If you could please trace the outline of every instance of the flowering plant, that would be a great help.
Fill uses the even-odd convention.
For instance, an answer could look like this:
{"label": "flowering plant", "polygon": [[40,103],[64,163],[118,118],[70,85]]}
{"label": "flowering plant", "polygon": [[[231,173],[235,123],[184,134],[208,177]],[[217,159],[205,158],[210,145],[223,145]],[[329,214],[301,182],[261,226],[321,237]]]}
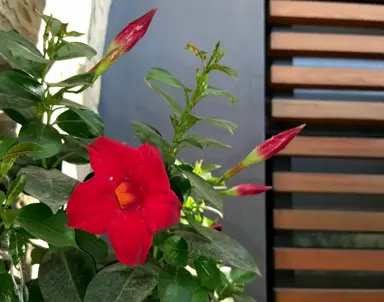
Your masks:
{"label": "flowering plant", "polygon": [[[199,58],[201,66],[196,73],[196,85],[194,89],[189,88],[171,73],[161,68],[152,68],[145,79],[147,85],[163,99],[171,110],[170,118],[174,131],[173,138],[169,142],[152,126],[138,122],[133,123],[134,132],[143,145],[135,148],[104,137],[104,124],[98,114],[81,105],[66,99],[67,94],[79,94],[89,87],[121,56],[132,48],[145,34],[156,11],[153,9],[127,26],[114,40],[99,63],[88,72],[73,76],[58,83],[48,83],[45,76],[56,61],[80,57],[92,58],[96,53],[89,45],[68,40],[82,34],[68,30],[67,25],[52,17],[43,15],[46,24],[42,53],[26,39],[13,32],[0,32],[1,45],[0,52],[9,62],[12,69],[0,72],[0,109],[22,126],[17,138],[0,137],[0,173],[1,181],[0,202],[2,250],[0,264],[0,301],[92,302],[127,301],[178,302],[220,301],[231,296],[238,301],[255,301],[244,293],[244,285],[254,280],[260,273],[252,257],[238,242],[221,232],[220,220],[223,209],[222,196],[242,196],[259,194],[271,188],[256,184],[241,184],[228,189],[225,182],[245,168],[265,160],[282,150],[303,128],[299,127],[281,133],[258,146],[239,164],[217,178],[211,174],[219,165],[205,165],[199,160],[193,166],[177,158],[185,147],[229,147],[219,141],[190,133],[196,123],[209,123],[233,133],[237,125],[225,120],[198,116],[192,113],[198,103],[211,96],[226,97],[233,103],[237,100],[229,92],[208,85],[209,76],[215,72],[223,72],[236,79],[236,71],[220,63],[225,55],[218,42],[210,54],[190,44],[185,47]],[[75,164],[91,164],[92,171],[82,183],[62,173],[60,168],[63,161]],[[171,96],[160,85],[177,87],[185,92],[185,107]],[[19,201],[30,195],[37,200],[24,206]],[[38,277],[31,276],[29,270],[32,265],[39,265]],[[111,249],[106,242],[102,234],[107,234]]]}

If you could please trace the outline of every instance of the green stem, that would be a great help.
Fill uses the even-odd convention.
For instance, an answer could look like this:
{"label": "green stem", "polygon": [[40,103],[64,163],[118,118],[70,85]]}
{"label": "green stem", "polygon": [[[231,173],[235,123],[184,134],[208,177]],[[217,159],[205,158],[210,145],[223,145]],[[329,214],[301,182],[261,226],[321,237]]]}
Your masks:
{"label": "green stem", "polygon": [[43,168],[48,169],[48,165],[47,164],[46,159],[42,159],[41,162],[41,163],[43,167]]}

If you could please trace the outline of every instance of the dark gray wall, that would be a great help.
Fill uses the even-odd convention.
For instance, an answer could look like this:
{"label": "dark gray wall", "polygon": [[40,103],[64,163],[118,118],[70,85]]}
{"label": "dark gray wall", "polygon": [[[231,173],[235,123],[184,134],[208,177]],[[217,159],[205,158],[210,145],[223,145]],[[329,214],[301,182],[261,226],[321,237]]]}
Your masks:
{"label": "dark gray wall", "polygon": [[[147,87],[143,80],[151,67],[162,67],[177,75],[186,83],[192,86],[198,61],[194,55],[184,50],[185,44],[192,43],[202,49],[211,50],[219,39],[227,50],[223,63],[237,70],[240,76],[237,82],[225,75],[217,73],[212,76],[211,84],[229,91],[239,98],[239,102],[234,105],[223,99],[207,99],[197,108],[196,113],[205,116],[223,118],[236,122],[239,128],[235,136],[230,136],[226,132],[207,126],[196,129],[200,133],[211,136],[232,145],[234,149],[206,149],[203,154],[191,149],[183,155],[184,159],[197,160],[203,158],[208,163],[220,163],[226,168],[231,167],[249,153],[264,137],[265,112],[264,107],[264,0],[197,0],[193,1],[171,0],[148,0],[144,1],[114,0],[111,8],[107,38],[107,44],[130,21],[157,5],[159,9],[146,36],[133,50],[110,69],[103,78],[100,111],[106,122],[106,135],[130,144],[138,144],[129,125],[130,121],[139,120],[151,123],[167,136],[171,133],[168,115],[168,109],[161,99]],[[225,232],[237,239],[253,254],[263,273],[264,279],[260,280],[250,287],[249,292],[259,302],[266,301],[265,274],[265,257],[266,253],[265,238],[265,196],[225,201]],[[264,165],[259,165],[238,175],[232,183],[264,183]],[[183,97],[176,89],[173,95]]]}

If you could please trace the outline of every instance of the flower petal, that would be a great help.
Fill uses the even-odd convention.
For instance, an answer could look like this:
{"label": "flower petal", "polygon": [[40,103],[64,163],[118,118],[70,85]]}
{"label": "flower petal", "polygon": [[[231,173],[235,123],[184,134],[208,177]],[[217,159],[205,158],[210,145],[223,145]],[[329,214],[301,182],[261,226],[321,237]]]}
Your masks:
{"label": "flower petal", "polygon": [[142,167],[135,172],[135,176],[142,181],[145,188],[147,192],[167,192],[170,188],[170,184],[163,160],[159,149],[147,143],[140,146],[139,150],[143,157],[144,158]]}
{"label": "flower petal", "polygon": [[141,153],[136,149],[105,137],[100,137],[92,144],[87,147],[90,157],[91,166],[95,174],[103,175],[107,178],[111,177],[119,183],[125,176],[127,172],[137,167],[142,160]]}
{"label": "flower petal", "polygon": [[176,224],[180,221],[180,212],[182,207],[181,203],[176,195],[173,191],[170,190],[166,193],[154,194],[144,201],[141,208],[141,214],[143,218],[145,224],[152,234],[171,227]]}
{"label": "flower petal", "polygon": [[123,264],[132,266],[139,265],[144,263],[152,243],[152,236],[148,231],[143,222],[138,211],[128,211],[122,212],[120,216],[109,225],[108,229],[108,233],[112,246],[115,251],[117,259]]}
{"label": "flower petal", "polygon": [[106,180],[99,176],[95,176],[87,181],[79,184],[75,189],[70,198],[67,206],[68,226],[86,231],[95,234],[102,234],[107,232],[107,228],[112,219],[116,218],[119,208],[114,192],[116,186],[113,182]]}

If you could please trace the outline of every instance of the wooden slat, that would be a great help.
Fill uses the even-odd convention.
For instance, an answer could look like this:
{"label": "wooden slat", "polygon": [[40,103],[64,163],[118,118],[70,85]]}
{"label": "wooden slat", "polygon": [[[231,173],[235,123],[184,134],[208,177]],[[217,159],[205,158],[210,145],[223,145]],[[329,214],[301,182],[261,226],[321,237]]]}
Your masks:
{"label": "wooden slat", "polygon": [[327,193],[344,193],[367,194],[384,194],[384,175],[369,175],[347,174],[306,173],[285,172],[275,172],[273,175],[273,189],[278,192]]}
{"label": "wooden slat", "polygon": [[384,302],[384,290],[365,290],[359,289],[355,290],[341,289],[331,289],[327,290],[315,289],[282,289],[275,289],[275,301],[278,302],[343,302]]}
{"label": "wooden slat", "polygon": [[384,89],[384,70],[347,68],[335,68],[313,67],[278,66],[271,66],[271,86],[274,88],[284,88],[288,89],[299,88],[307,88],[352,89],[363,89],[365,90]]}
{"label": "wooden slat", "polygon": [[330,270],[341,271],[384,271],[384,251],[350,250],[316,249],[284,248],[275,248],[274,257],[276,269],[293,270],[321,270],[326,271]]}
{"label": "wooden slat", "polygon": [[384,139],[356,138],[332,137],[310,137],[298,136],[282,151],[277,155],[282,156],[309,156],[332,157],[339,157],[384,158]]}
{"label": "wooden slat", "polygon": [[384,25],[384,6],[382,5],[361,4],[347,3],[338,3],[314,1],[270,1],[270,13],[269,22],[273,24],[279,24],[288,25],[292,24],[305,25],[347,26],[356,27],[361,27],[382,28]]}
{"label": "wooden slat", "polygon": [[306,100],[285,99],[272,99],[272,118],[282,120],[286,120],[298,122],[323,122],[339,124],[341,123],[368,124],[384,124],[384,103],[375,102],[339,101]]}
{"label": "wooden slat", "polygon": [[271,36],[270,55],[275,56],[289,57],[296,56],[336,57],[351,58],[364,58],[379,59],[384,58],[384,36],[353,35],[329,34],[305,33],[276,32],[272,32]]}
{"label": "wooden slat", "polygon": [[358,231],[373,232],[384,232],[384,212],[364,212],[342,211],[328,211],[320,210],[322,211],[310,210],[274,210],[274,226],[276,229],[293,230],[313,230],[336,231],[353,231],[360,232]]}

